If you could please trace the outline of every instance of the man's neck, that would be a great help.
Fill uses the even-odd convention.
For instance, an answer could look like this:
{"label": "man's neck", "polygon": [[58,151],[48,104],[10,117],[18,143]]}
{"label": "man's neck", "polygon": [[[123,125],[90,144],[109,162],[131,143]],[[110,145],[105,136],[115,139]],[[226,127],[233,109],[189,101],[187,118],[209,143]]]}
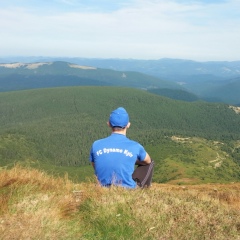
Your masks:
{"label": "man's neck", "polygon": [[113,131],[112,132],[112,133],[121,134],[126,136],[126,129],[121,130]]}

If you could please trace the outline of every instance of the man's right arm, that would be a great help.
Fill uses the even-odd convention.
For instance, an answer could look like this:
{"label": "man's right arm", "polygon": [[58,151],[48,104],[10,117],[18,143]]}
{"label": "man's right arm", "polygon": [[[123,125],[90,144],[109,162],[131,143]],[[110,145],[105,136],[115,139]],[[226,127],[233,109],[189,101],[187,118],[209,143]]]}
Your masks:
{"label": "man's right arm", "polygon": [[149,165],[151,163],[151,159],[148,153],[146,153],[146,156],[144,160],[143,161],[137,160],[135,164],[138,165]]}

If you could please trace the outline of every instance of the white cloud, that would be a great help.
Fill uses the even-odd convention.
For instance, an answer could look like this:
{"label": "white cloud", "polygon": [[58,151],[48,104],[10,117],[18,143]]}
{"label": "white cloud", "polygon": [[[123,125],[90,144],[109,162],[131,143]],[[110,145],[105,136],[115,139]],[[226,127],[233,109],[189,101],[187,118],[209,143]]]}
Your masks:
{"label": "white cloud", "polygon": [[[113,11],[105,12],[96,12],[81,10],[68,12],[58,11],[53,12],[49,11],[44,13],[41,12],[31,11],[21,8],[0,9],[0,31],[4,34],[0,41],[5,50],[1,53],[2,55],[17,54],[23,55],[27,53],[31,55],[58,55],[88,57],[108,57],[153,59],[165,57],[186,58],[198,60],[236,60],[240,58],[240,43],[236,40],[240,38],[240,31],[239,33],[240,19],[239,15],[240,4],[237,0],[219,4],[188,3],[190,1],[183,1],[139,0],[133,5]],[[62,0],[70,4],[74,2],[69,0]]]}

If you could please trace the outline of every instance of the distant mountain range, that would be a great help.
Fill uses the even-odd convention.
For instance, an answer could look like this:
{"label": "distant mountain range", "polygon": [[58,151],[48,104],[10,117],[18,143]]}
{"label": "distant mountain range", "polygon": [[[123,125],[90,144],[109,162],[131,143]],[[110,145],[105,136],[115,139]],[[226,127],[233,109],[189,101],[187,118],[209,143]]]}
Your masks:
{"label": "distant mountain range", "polygon": [[[41,87],[67,86],[84,85],[94,85],[123,86],[149,89],[153,92],[175,99],[189,101],[202,99],[203,100],[215,102],[223,102],[235,105],[240,105],[240,61],[228,62],[223,61],[215,62],[198,62],[189,60],[173,59],[147,60],[123,59],[98,59],[76,58],[29,57],[18,57],[14,58],[0,58],[0,91],[6,91],[18,89]],[[20,63],[18,68],[12,68],[6,63],[16,63]],[[26,63],[35,63],[35,65],[30,65]],[[179,95],[179,90],[183,91]],[[156,90],[161,88],[161,91]],[[173,93],[176,89],[176,94]],[[186,97],[191,95],[191,98]],[[44,75],[45,81],[43,79]]]}
{"label": "distant mountain range", "polygon": [[182,88],[176,83],[160,79],[160,78],[137,72],[129,71],[119,71],[108,69],[98,68],[90,66],[73,64],[66,62],[57,61],[55,62],[20,63],[14,63],[0,64],[0,91],[5,91],[20,90],[38,88],[44,88],[64,86],[82,86],[86,85],[90,86],[121,86],[148,89],[157,88],[178,89]]}

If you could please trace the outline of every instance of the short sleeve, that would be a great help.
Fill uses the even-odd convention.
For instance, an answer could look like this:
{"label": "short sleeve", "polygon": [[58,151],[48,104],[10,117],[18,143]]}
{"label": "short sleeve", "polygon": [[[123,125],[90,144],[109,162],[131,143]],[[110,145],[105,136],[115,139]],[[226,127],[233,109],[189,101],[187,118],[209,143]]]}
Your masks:
{"label": "short sleeve", "polygon": [[143,161],[145,158],[147,153],[143,146],[140,144],[139,145],[139,149],[138,160]]}
{"label": "short sleeve", "polygon": [[93,151],[93,147],[92,145],[89,156],[89,160],[90,162],[94,162],[94,156]]}

